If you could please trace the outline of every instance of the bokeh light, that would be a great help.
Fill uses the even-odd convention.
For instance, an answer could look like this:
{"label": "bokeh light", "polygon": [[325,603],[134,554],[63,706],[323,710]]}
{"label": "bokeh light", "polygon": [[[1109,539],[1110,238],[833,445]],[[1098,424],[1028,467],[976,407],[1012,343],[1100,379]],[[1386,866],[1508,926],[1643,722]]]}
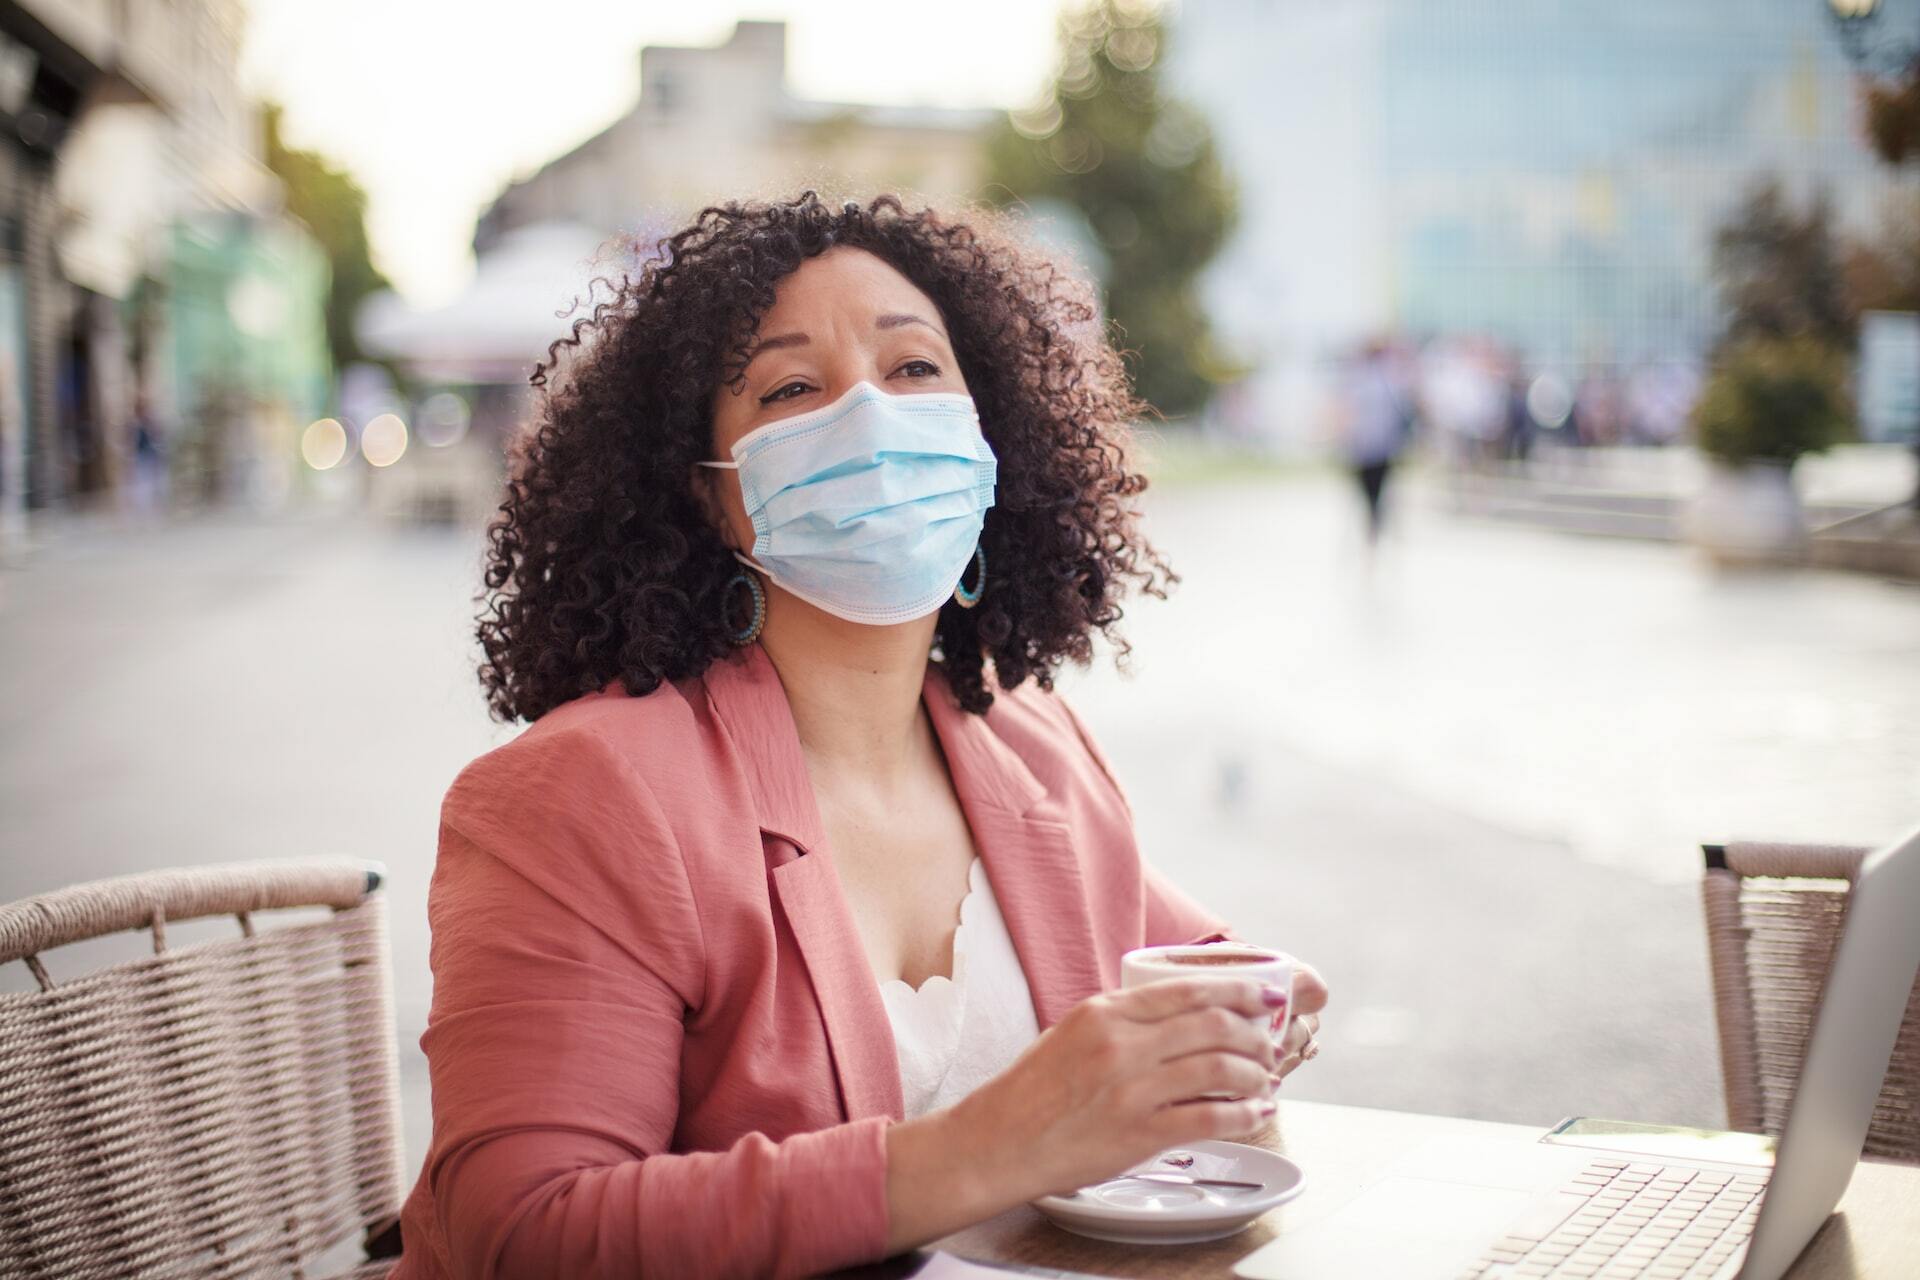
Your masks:
{"label": "bokeh light", "polygon": [[361,452],[368,462],[378,468],[388,467],[399,461],[407,449],[408,433],[405,424],[397,414],[389,412],[380,414],[367,423],[361,434]]}
{"label": "bokeh light", "polygon": [[1527,408],[1534,421],[1543,428],[1556,431],[1566,424],[1574,408],[1574,396],[1566,380],[1552,371],[1539,374],[1532,382],[1526,396]]}
{"label": "bokeh light", "polygon": [[348,446],[347,431],[337,419],[322,418],[310,423],[303,433],[300,446],[302,458],[311,469],[318,471],[326,471],[338,465],[346,455]]}
{"label": "bokeh light", "polygon": [[229,287],[226,299],[229,316],[237,330],[253,338],[266,338],[281,330],[286,322],[292,301],[281,286],[273,280],[256,273],[250,273],[242,276]]}
{"label": "bokeh light", "polygon": [[440,448],[455,444],[467,434],[471,421],[471,411],[465,399],[456,392],[442,391],[428,398],[423,405],[416,424],[417,432],[422,442],[431,447]]}

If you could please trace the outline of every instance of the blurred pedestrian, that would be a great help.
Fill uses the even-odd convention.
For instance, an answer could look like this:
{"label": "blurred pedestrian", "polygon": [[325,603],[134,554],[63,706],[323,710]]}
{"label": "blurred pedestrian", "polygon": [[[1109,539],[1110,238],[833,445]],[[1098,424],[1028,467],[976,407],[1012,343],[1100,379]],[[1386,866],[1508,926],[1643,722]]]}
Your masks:
{"label": "blurred pedestrian", "polygon": [[1439,338],[1423,353],[1421,399],[1429,425],[1454,477],[1485,471],[1494,459],[1505,433],[1507,408],[1505,378],[1501,375],[1499,354],[1494,343],[1476,336]]}
{"label": "blurred pedestrian", "polygon": [[1581,445],[1598,448],[1612,447],[1626,442],[1628,427],[1625,382],[1611,364],[1598,363],[1590,365],[1576,388],[1573,421]]}
{"label": "blurred pedestrian", "polygon": [[1377,338],[1369,340],[1349,369],[1342,390],[1342,445],[1349,468],[1357,479],[1365,502],[1369,545],[1377,544],[1384,522],[1384,492],[1391,469],[1406,444],[1413,426],[1410,390],[1395,365],[1388,343]]}
{"label": "blurred pedestrian", "polygon": [[1529,461],[1538,433],[1538,427],[1529,408],[1528,397],[1532,379],[1523,362],[1517,355],[1510,367],[1507,383],[1506,422],[1503,452],[1506,460],[1524,465]]}
{"label": "blurred pedestrian", "polygon": [[128,425],[131,472],[130,497],[134,514],[143,520],[164,514],[168,493],[168,471],[159,425],[153,416],[147,396],[142,393],[136,396],[133,414]]}
{"label": "blurred pedestrian", "polygon": [[1626,398],[1629,438],[1637,444],[1669,445],[1683,433],[1687,419],[1699,394],[1700,380],[1698,372],[1692,365],[1677,361],[1646,364],[1636,370],[1627,385]]}

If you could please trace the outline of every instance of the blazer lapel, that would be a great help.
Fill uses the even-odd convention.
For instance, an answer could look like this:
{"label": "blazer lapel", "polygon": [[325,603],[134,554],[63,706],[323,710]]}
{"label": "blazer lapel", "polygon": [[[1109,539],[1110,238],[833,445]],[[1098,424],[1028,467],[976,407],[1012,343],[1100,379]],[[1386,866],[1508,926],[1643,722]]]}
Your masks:
{"label": "blazer lapel", "polygon": [[832,860],[788,702],[770,660],[757,644],[710,667],[705,681],[712,704],[746,770],[755,801],[773,891],[806,966],[820,1011],[844,1108],[849,1121],[884,1114],[900,1120],[904,1113],[896,1049],[885,1005]]}
{"label": "blazer lapel", "polygon": [[1080,1001],[1118,983],[1118,974],[1104,974],[1081,869],[1073,844],[1072,830],[1057,814],[1049,795],[1016,752],[998,737],[984,719],[960,709],[938,668],[931,664],[923,698],[947,760],[949,772],[1025,974],[1041,1029],[1049,1027]]}
{"label": "blazer lapel", "polygon": [[822,848],[773,868],[772,879],[781,908],[803,956],[821,1012],[848,1120],[880,1115],[903,1119],[904,1108],[896,1047],[884,1002],[830,858]]}

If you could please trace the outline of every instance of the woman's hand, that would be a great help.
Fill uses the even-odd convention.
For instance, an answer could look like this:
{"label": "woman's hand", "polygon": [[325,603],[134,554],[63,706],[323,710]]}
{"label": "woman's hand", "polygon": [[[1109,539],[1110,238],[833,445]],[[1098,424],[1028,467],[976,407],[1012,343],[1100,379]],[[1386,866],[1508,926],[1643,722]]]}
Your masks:
{"label": "woman's hand", "polygon": [[[1206,1138],[1241,1138],[1259,1131],[1273,1115],[1272,1094],[1282,1075],[1298,1066],[1328,992],[1316,971],[1298,966],[1290,994],[1251,980],[1218,976],[1168,980],[1087,998],[1041,1036],[1010,1067],[951,1108],[889,1129],[889,1251],[910,1248],[1043,1194],[1063,1192],[1109,1177],[1161,1150]],[[1295,1017],[1285,1044],[1275,1048],[1270,1022],[1291,1001]],[[1196,1100],[1203,1094],[1235,1095],[1236,1101]]]}
{"label": "woman's hand", "polygon": [[[1117,1172],[1163,1148],[1204,1138],[1231,1138],[1253,1133],[1270,1117],[1279,1056],[1264,1026],[1287,996],[1255,981],[1209,977],[1163,981],[1089,998],[1068,1013],[1007,1070],[958,1105],[966,1131],[978,1135],[1022,1192],[1021,1198],[1071,1189]],[[1208,1093],[1236,1095],[1241,1101],[1194,1101]]]}
{"label": "woman's hand", "polygon": [[1306,965],[1297,965],[1292,983],[1294,1010],[1281,1049],[1276,1075],[1284,1077],[1319,1053],[1317,1035],[1320,1024],[1320,1011],[1324,1009],[1328,996],[1327,986],[1317,971]]}

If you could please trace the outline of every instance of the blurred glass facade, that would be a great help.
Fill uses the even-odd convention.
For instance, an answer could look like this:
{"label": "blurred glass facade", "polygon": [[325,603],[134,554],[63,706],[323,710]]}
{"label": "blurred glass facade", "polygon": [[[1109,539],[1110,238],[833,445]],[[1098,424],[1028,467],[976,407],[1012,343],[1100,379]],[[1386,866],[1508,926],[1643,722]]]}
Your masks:
{"label": "blurred glass facade", "polygon": [[[1759,176],[1776,174],[1793,197],[1828,191],[1844,227],[1866,232],[1903,179],[1878,162],[1860,138],[1855,82],[1823,0],[1532,0],[1370,0],[1335,7],[1295,0],[1186,0],[1176,16],[1169,58],[1176,88],[1209,109],[1243,190],[1244,225],[1212,275],[1209,291],[1226,331],[1297,384],[1318,361],[1368,334],[1485,335],[1513,348],[1533,365],[1579,366],[1696,357],[1718,327],[1710,270],[1713,228]],[[1912,0],[1886,6],[1889,31],[1920,33]],[[1269,383],[1262,401],[1280,408],[1290,388]]]}
{"label": "blurred glass facade", "polygon": [[184,390],[181,418],[195,427],[177,437],[176,478],[209,497],[240,496],[272,502],[284,497],[293,483],[298,430],[327,410],[335,396],[322,309],[331,273],[324,253],[312,237],[286,223],[238,214],[203,214],[176,221],[169,229],[168,288],[153,291],[161,311],[170,385]]}
{"label": "blurred glass facade", "polygon": [[1693,0],[1685,5],[1599,2],[1520,5],[1478,2],[1409,5],[1385,35],[1386,102],[1383,170],[1395,193],[1396,319],[1413,330],[1483,330],[1560,361],[1659,356],[1697,351],[1716,329],[1716,305],[1706,270],[1715,222],[1756,173],[1776,173],[1802,192],[1830,189],[1845,221],[1870,222],[1893,180],[1858,139],[1852,80],[1831,36],[1824,5],[1806,0]]}

